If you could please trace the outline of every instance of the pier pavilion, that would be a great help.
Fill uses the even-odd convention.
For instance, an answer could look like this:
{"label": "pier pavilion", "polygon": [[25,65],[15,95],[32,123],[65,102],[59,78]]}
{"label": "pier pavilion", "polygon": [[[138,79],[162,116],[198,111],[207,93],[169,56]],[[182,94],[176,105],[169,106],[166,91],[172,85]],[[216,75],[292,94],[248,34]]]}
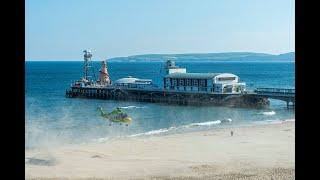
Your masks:
{"label": "pier pavilion", "polygon": [[172,73],[165,76],[164,81],[164,88],[168,90],[186,91],[197,92],[197,91],[213,93],[240,93],[245,91],[245,83],[239,81],[239,77],[233,74],[227,73]]}

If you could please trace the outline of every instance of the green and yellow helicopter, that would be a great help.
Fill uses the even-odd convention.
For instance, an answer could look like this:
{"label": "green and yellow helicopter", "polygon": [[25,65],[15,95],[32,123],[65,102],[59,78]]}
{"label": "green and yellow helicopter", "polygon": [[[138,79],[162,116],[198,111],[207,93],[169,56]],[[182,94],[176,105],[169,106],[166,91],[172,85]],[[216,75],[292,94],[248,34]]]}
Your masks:
{"label": "green and yellow helicopter", "polygon": [[120,126],[123,122],[127,127],[132,121],[132,119],[124,112],[119,107],[112,111],[113,112],[107,113],[103,112],[102,107],[98,107],[99,112],[100,110],[100,115],[104,118],[110,121],[109,127],[110,125],[111,127],[112,122],[119,123],[120,123]]}

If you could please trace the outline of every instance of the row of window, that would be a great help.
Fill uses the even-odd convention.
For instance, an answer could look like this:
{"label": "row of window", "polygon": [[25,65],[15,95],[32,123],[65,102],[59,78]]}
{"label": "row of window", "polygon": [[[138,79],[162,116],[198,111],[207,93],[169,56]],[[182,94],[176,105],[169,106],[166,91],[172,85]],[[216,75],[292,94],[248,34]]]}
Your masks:
{"label": "row of window", "polygon": [[178,79],[170,78],[170,85],[173,86],[195,86],[206,87],[207,85],[207,79]]}
{"label": "row of window", "polygon": [[97,89],[98,90],[92,89],[73,89],[73,92],[86,93],[102,93],[105,91],[101,90]]}
{"label": "row of window", "polygon": [[115,85],[120,87],[135,88],[141,88],[139,89],[144,88],[150,88],[155,87],[151,84],[130,84],[123,83]]}
{"label": "row of window", "polygon": [[[188,89],[185,87],[179,87],[177,88],[176,89],[177,90],[192,91],[200,91],[207,92],[208,90],[208,89],[212,92],[215,92],[215,89],[213,88],[209,88],[204,87],[196,88],[190,87],[190,89]],[[175,88],[174,86],[170,86],[171,91],[172,90],[175,90]]]}

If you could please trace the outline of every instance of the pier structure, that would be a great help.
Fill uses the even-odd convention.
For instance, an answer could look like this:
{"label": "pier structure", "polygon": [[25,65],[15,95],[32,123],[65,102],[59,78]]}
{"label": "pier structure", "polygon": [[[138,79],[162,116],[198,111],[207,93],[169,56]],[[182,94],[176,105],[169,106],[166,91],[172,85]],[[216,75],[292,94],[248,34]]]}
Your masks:
{"label": "pier structure", "polygon": [[108,72],[106,63],[104,60],[101,66],[99,79],[96,83],[89,79],[88,72],[89,61],[93,55],[89,51],[85,51],[84,60],[85,60],[84,69],[84,77],[73,84],[66,91],[66,97],[75,98],[73,97],[102,99],[115,100],[136,101],[158,103],[164,103],[184,105],[219,105],[235,107],[241,107],[260,108],[269,106],[270,102],[269,99],[278,99],[287,102],[287,107],[294,107],[295,102],[294,93],[294,89],[264,88],[259,88],[252,92],[246,91],[246,84],[240,81],[239,77],[233,74],[227,73],[187,73],[186,68],[182,68],[175,65],[174,61],[168,60],[164,68],[163,81],[163,88],[153,84],[152,79],[141,79],[130,76],[116,80],[112,83]]}
{"label": "pier structure", "polygon": [[127,88],[123,88],[114,86],[104,87],[105,88],[97,87],[87,87],[83,88],[79,87],[73,87],[72,89],[66,90],[66,97],[75,97],[86,98],[101,99],[112,100],[133,101],[159,103],[173,104],[184,105],[217,105],[235,107],[243,107],[260,108],[268,106],[269,102],[267,98],[263,97],[252,96],[251,94],[219,93],[214,93],[200,92],[196,93],[192,92],[187,92],[171,90],[157,89],[149,89]]}
{"label": "pier structure", "polygon": [[66,90],[66,97],[74,97],[87,98],[112,100],[133,101],[147,102],[156,103],[163,103],[185,105],[221,105],[233,107],[241,107],[260,108],[267,107],[270,103],[268,99],[275,99],[285,101],[287,104],[287,108],[295,108],[295,89],[267,88],[258,88],[253,92],[237,94],[233,93],[212,93],[200,92],[196,93],[192,92],[186,92],[170,90],[156,89],[150,89],[124,88],[112,86],[102,88],[100,87],[88,87],[84,88],[78,87],[73,87],[72,89]]}
{"label": "pier structure", "polygon": [[256,93],[256,96],[265,97],[267,98],[281,100],[286,102],[287,106],[287,108],[294,108],[295,106],[295,89],[281,88],[258,88],[253,91]]}
{"label": "pier structure", "polygon": [[99,71],[100,72],[99,79],[97,82],[98,84],[103,85],[110,85],[111,83],[110,77],[108,71],[106,63],[106,61],[102,61],[102,63],[101,67]]}
{"label": "pier structure", "polygon": [[93,78],[88,74],[90,73],[89,70],[91,69],[93,70],[95,69],[92,69],[91,60],[92,55],[90,50],[85,50],[83,51],[84,55],[84,61],[83,72],[84,74],[83,79],[89,81],[90,81],[90,78]]}

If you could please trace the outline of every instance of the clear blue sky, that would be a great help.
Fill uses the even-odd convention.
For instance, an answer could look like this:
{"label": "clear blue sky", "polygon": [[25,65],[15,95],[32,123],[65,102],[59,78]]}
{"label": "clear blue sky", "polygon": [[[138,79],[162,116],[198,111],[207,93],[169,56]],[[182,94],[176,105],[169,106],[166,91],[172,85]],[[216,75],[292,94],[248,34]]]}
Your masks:
{"label": "clear blue sky", "polygon": [[236,52],[241,51],[277,54],[293,51],[295,47],[294,0],[162,0],[26,0],[26,27],[25,31],[26,37],[26,60],[68,60],[82,59],[82,50],[91,49],[94,54],[94,59],[101,60],[113,57],[152,53],[196,53],[219,52]]}

